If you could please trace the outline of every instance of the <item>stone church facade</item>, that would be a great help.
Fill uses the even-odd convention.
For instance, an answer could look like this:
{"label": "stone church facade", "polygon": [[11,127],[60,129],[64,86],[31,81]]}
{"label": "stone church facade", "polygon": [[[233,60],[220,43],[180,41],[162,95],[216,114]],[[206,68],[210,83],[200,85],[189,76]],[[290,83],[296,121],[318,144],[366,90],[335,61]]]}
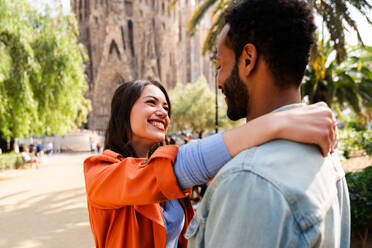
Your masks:
{"label": "stone church facade", "polygon": [[190,0],[180,0],[175,7],[168,11],[167,6],[171,0],[71,0],[71,9],[75,14],[78,21],[80,34],[79,39],[86,47],[90,59],[85,68],[89,83],[89,91],[87,95],[92,100],[92,110],[88,118],[88,128],[96,130],[104,130],[109,117],[111,98],[115,89],[122,83],[134,79],[158,79],[170,90],[177,82],[184,83],[195,81],[199,76],[204,75],[210,84],[214,86],[214,66],[209,57],[201,55],[201,46],[208,23],[202,23],[198,33],[193,38],[188,35],[185,28],[188,17],[195,7],[195,3]]}

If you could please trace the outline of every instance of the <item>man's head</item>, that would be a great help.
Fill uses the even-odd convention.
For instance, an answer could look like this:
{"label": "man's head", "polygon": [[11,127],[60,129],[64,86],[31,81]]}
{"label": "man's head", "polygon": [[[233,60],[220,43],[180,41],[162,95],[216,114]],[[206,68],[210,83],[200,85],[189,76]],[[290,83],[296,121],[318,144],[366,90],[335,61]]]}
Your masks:
{"label": "man's head", "polygon": [[313,21],[312,8],[303,0],[243,0],[228,9],[225,17],[226,23],[219,37],[217,47],[218,51],[217,60],[220,67],[218,78],[218,83],[226,97],[229,118],[235,120],[248,116],[252,109],[252,100],[255,105],[261,94],[261,98],[267,96],[262,93],[274,87],[276,92],[285,91],[289,89],[298,90],[308,61],[310,49],[315,39],[314,33],[316,28]]}

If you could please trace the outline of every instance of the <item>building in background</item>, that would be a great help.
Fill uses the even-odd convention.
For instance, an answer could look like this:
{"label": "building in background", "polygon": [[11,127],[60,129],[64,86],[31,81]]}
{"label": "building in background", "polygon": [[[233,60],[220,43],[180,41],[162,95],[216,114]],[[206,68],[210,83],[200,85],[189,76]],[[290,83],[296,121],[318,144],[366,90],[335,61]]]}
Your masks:
{"label": "building in background", "polygon": [[197,34],[193,38],[188,35],[186,29],[186,23],[190,14],[195,7],[195,1],[187,0],[180,0],[174,8],[168,10],[169,0],[71,0],[71,9],[75,14],[79,24],[80,40],[86,47],[90,59],[85,68],[89,83],[88,97],[92,102],[92,110],[88,118],[88,129],[104,130],[109,117],[111,98],[115,89],[123,82],[135,79],[156,79],[161,81],[168,89],[173,87],[177,82],[184,83],[195,81],[199,76],[204,75],[210,84],[214,86],[214,67],[209,57],[201,55],[201,47],[208,23],[202,23]]}

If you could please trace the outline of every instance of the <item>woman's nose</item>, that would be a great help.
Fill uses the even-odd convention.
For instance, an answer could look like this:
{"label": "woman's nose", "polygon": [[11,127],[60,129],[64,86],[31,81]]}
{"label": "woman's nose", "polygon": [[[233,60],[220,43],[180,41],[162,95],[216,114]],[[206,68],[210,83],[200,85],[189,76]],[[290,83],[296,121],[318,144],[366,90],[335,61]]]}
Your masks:
{"label": "woman's nose", "polygon": [[168,114],[167,109],[166,111],[163,107],[159,107],[156,112],[157,115],[162,116],[167,116]]}

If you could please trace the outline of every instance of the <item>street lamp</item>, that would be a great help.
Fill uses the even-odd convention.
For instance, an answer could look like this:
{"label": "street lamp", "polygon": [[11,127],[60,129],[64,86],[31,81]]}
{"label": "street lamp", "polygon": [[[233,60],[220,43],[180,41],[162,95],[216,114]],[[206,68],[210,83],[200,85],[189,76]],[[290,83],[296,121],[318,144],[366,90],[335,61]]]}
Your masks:
{"label": "street lamp", "polygon": [[[217,77],[217,71],[216,69],[215,76],[215,132],[218,133],[219,126],[218,125],[218,94]],[[213,54],[210,58],[211,60],[215,62],[216,57],[217,53],[217,48],[213,53]]]}

